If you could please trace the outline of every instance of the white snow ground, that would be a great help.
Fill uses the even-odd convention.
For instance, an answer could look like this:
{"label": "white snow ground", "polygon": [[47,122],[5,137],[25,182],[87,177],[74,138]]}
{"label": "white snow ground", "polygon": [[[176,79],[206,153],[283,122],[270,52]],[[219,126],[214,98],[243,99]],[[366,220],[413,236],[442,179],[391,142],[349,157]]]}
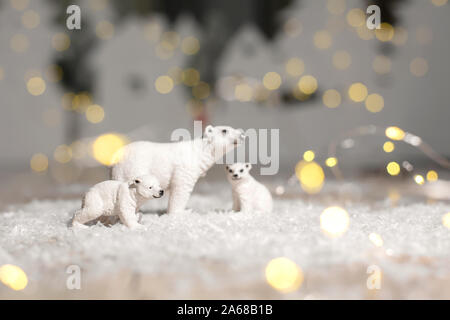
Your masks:
{"label": "white snow ground", "polygon": [[[395,298],[450,298],[450,230],[442,225],[442,216],[450,210],[450,203],[403,199],[395,206],[388,199],[369,203],[347,200],[344,205],[350,216],[349,230],[339,239],[330,239],[320,229],[319,217],[324,208],[337,203],[330,197],[303,199],[288,193],[276,199],[274,213],[267,215],[237,214],[223,209],[231,207],[229,190],[220,185],[201,189],[192,196],[190,206],[196,210],[176,215],[161,214],[165,202],[151,201],[145,210],[143,223],[148,227],[143,231],[130,231],[121,224],[108,227],[98,224],[86,230],[73,230],[67,226],[73,211],[79,207],[80,200],[34,201],[27,204],[12,206],[0,214],[0,265],[6,263],[19,265],[29,276],[29,285],[24,291],[15,292],[0,283],[0,298],[205,298],[209,299],[224,298],[350,299]],[[265,282],[264,270],[269,260],[283,255],[296,262],[303,270],[305,279],[299,290],[288,294],[279,293]],[[81,266],[82,290],[67,290],[66,284],[68,265]],[[376,264],[382,271],[382,286],[380,290],[367,290],[367,267]],[[376,247],[367,237],[372,232],[378,233],[384,240],[383,247]]]}

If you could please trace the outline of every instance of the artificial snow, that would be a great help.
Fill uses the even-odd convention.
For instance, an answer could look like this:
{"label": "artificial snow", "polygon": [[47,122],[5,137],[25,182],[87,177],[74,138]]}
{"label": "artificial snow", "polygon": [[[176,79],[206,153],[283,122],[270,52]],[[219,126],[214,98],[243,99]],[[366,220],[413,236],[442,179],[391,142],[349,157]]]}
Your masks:
{"label": "artificial snow", "polygon": [[[332,240],[321,231],[319,216],[327,206],[339,204],[323,200],[306,200],[295,196],[275,197],[273,214],[248,214],[231,212],[231,194],[228,186],[221,184],[209,189],[215,192],[194,192],[189,204],[190,210],[181,214],[168,215],[164,213],[165,201],[150,201],[144,208],[143,222],[147,229],[134,231],[120,224],[108,227],[98,223],[85,230],[74,230],[69,225],[73,212],[80,207],[80,200],[38,201],[12,206],[0,214],[0,264],[14,264],[21,267],[29,276],[29,286],[22,292],[15,292],[0,283],[0,298],[263,298],[311,299],[360,298],[450,298],[450,230],[443,225],[441,216],[450,211],[449,202],[401,201],[395,206],[388,200],[369,203],[347,201],[343,206],[348,212],[350,220],[349,230],[341,237]],[[282,256],[289,258],[303,270],[305,280],[299,290],[288,294],[281,293],[270,287],[265,280],[264,270],[269,260]],[[71,264],[81,267],[82,290],[66,289],[67,269]],[[380,290],[369,290],[366,286],[369,265],[378,265],[382,272],[382,286]],[[377,247],[368,239],[371,233],[378,233],[384,241],[383,247]]]}

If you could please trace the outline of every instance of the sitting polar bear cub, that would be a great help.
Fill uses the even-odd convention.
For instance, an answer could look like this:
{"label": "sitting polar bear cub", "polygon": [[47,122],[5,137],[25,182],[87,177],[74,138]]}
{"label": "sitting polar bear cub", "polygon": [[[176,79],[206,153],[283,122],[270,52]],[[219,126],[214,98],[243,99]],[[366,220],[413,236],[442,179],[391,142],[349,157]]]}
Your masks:
{"label": "sitting polar bear cub", "polygon": [[119,161],[112,169],[112,180],[128,181],[142,175],[150,174],[155,176],[160,183],[162,188],[170,191],[169,203],[167,213],[184,211],[193,189],[198,179],[206,174],[216,161],[222,158],[224,154],[230,151],[244,141],[243,131],[226,126],[218,126],[214,127],[209,125],[204,132],[203,138],[186,141],[167,143],[158,143],[146,141],[134,142],[124,147],[121,151],[121,157]]}
{"label": "sitting polar bear cub", "polygon": [[86,223],[102,216],[118,216],[123,224],[130,228],[134,228],[143,227],[138,222],[142,216],[138,212],[141,205],[146,201],[152,198],[160,198],[164,193],[157,179],[153,176],[149,175],[145,175],[128,182],[124,182],[108,180],[97,184],[90,189],[83,198],[81,209],[75,212],[72,223],[73,226],[81,226]]}
{"label": "sitting polar bear cub", "polygon": [[265,186],[254,179],[250,174],[251,164],[247,163],[237,163],[226,166],[227,174],[228,179],[232,187],[232,192],[233,204],[232,211],[253,212],[260,212],[267,213],[272,211],[273,205],[272,197],[269,191]]}

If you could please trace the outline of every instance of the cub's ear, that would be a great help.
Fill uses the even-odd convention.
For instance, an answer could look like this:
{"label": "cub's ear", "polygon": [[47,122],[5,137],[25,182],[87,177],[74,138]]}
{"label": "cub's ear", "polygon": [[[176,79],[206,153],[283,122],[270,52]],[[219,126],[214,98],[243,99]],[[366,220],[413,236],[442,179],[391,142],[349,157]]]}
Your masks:
{"label": "cub's ear", "polygon": [[251,170],[252,166],[250,163],[246,163],[245,166],[245,167],[249,172]]}
{"label": "cub's ear", "polygon": [[209,139],[213,136],[214,132],[214,127],[211,125],[209,125],[205,128],[204,133],[204,137],[208,139]]}
{"label": "cub's ear", "polygon": [[142,182],[138,179],[133,179],[135,180],[131,180],[128,182],[128,186],[131,188],[132,187],[136,187],[137,183],[138,184]]}

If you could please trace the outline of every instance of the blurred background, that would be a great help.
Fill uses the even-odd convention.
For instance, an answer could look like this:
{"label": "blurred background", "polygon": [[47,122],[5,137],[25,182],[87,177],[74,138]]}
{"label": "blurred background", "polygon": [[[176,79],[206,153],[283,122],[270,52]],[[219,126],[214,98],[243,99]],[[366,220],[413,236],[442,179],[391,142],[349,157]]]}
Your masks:
{"label": "blurred background", "polygon": [[[276,179],[287,179],[292,176],[299,161],[315,161],[330,179],[337,176],[356,177],[370,173],[386,178],[412,177],[418,185],[435,180],[448,169],[450,126],[448,78],[450,74],[449,7],[446,0],[353,1],[349,0],[286,0],[242,1],[196,0],[183,2],[168,0],[92,0],[88,1],[26,0],[1,0],[0,5],[0,145],[0,191],[2,203],[53,193],[44,186],[69,186],[82,181],[97,182],[107,177],[106,165],[111,164],[111,156],[121,146],[132,140],[169,141],[171,132],[177,128],[193,129],[193,120],[244,128],[280,128],[280,172]],[[369,30],[366,26],[366,8],[371,3],[381,7],[381,30]],[[81,7],[81,30],[68,30],[66,9],[72,3]]]}

